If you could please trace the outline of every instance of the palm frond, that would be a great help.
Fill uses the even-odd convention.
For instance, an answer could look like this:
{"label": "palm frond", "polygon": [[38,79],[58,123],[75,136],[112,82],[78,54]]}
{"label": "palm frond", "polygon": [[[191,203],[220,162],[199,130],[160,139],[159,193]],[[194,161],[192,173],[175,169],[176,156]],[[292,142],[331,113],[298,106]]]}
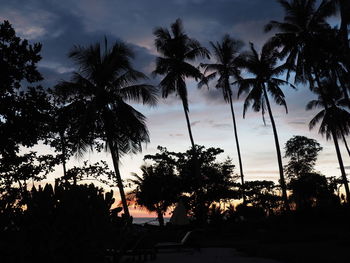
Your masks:
{"label": "palm frond", "polygon": [[141,102],[148,105],[155,106],[157,103],[157,98],[158,92],[157,88],[152,85],[142,84],[137,84],[139,85],[135,85],[124,87],[120,89],[120,93],[123,99],[130,100],[137,102]]}
{"label": "palm frond", "polygon": [[214,72],[208,75],[203,77],[199,82],[197,86],[198,88],[202,88],[205,84],[209,89],[209,82],[216,78],[217,74],[217,72]]}

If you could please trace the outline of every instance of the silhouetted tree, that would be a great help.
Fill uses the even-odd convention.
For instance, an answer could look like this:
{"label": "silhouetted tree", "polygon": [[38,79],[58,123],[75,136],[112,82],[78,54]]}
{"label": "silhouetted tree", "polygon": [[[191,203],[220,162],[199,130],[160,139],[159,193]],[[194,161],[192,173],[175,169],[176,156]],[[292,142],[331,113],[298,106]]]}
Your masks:
{"label": "silhouetted tree", "polygon": [[21,155],[17,155],[9,157],[4,157],[1,159],[0,174],[0,186],[5,187],[5,189],[10,189],[16,184],[20,190],[21,193],[26,193],[28,182],[37,182],[45,179],[48,174],[52,172],[54,167],[58,162],[57,158],[49,154],[47,155],[40,155],[38,156],[36,152],[31,152]]}
{"label": "silhouetted tree", "polygon": [[[57,101],[58,96],[53,93],[53,98],[49,124],[50,128],[49,136],[45,140],[45,144],[49,144],[50,146],[54,148],[55,152],[59,152],[58,157],[63,168],[63,178],[68,182],[66,162],[77,150],[76,145],[73,140],[77,137],[74,133],[78,130],[72,125],[74,123],[73,116],[76,112],[69,106],[73,105],[61,106],[57,106],[59,105]],[[76,184],[76,180],[74,180],[74,184]]]}
{"label": "silhouetted tree", "polygon": [[74,73],[71,82],[60,82],[56,87],[61,95],[65,97],[68,103],[73,104],[76,111],[76,118],[79,125],[78,132],[78,148],[83,150],[101,140],[105,142],[111,153],[117,182],[122,202],[125,215],[129,218],[129,213],[122,181],[119,170],[119,158],[124,154],[140,152],[142,150],[141,143],[149,141],[148,132],[145,121],[146,117],[124,101],[128,100],[150,105],[156,105],[156,90],[153,86],[144,84],[139,84],[138,80],[143,80],[147,78],[144,74],[133,69],[131,65],[131,59],[135,57],[131,49],[122,42],[117,42],[109,49],[107,45],[107,40],[105,40],[105,46],[103,51],[99,43],[87,47],[75,46],[68,56],[73,59],[79,67],[79,71]]}
{"label": "silhouetted tree", "polygon": [[[242,189],[244,189],[244,176],[240,148],[237,131],[237,127],[235,117],[232,98],[233,93],[231,87],[232,78],[237,79],[240,75],[239,64],[240,56],[240,52],[244,44],[240,41],[232,38],[228,35],[225,35],[221,42],[214,43],[210,42],[216,60],[215,63],[207,64],[200,64],[205,69],[204,74],[206,74],[203,80],[199,83],[199,87],[217,78],[217,84],[214,86],[218,89],[221,89],[224,98],[226,102],[230,104],[231,111],[234,130],[234,134],[236,143],[241,179]],[[243,200],[245,203],[245,197],[244,192],[242,194]]]}
{"label": "silhouetted tree", "polygon": [[343,44],[348,53],[349,51],[349,43],[348,30],[348,26],[350,23],[350,6],[349,1],[343,0],[332,0],[332,2],[336,4],[338,6],[340,13],[341,22],[340,23],[340,33],[342,38]]}
{"label": "silhouetted tree", "polygon": [[189,135],[191,142],[192,148],[195,149],[195,145],[191,129],[190,121],[188,116],[189,110],[186,83],[186,78],[189,77],[199,81],[202,77],[200,70],[191,64],[189,63],[199,58],[209,57],[209,52],[206,48],[202,47],[198,41],[189,37],[184,31],[182,23],[180,19],[177,19],[176,22],[171,25],[171,34],[167,28],[157,28],[154,30],[155,40],[155,45],[157,50],[161,55],[161,57],[157,57],[156,64],[156,68],[153,73],[157,75],[165,75],[159,85],[161,89],[163,98],[167,98],[169,94],[176,93],[181,98],[182,102],[187,124]]}
{"label": "silhouetted tree", "polygon": [[318,108],[322,108],[309,123],[309,128],[312,129],[320,122],[319,134],[326,135],[327,140],[332,138],[334,143],[341,172],[341,174],[346,193],[348,204],[350,201],[350,195],[348,183],[344,166],[338,142],[338,138],[341,138],[343,134],[349,134],[350,130],[350,113],[344,108],[349,106],[347,100],[342,98],[341,92],[335,87],[336,83],[328,79],[320,83],[322,85],[314,89],[314,91],[318,96],[318,98],[309,102],[306,107],[307,110]]}
{"label": "silhouetted tree", "polygon": [[316,140],[308,138],[304,136],[294,136],[286,142],[285,147],[285,158],[289,158],[288,164],[284,166],[286,174],[289,178],[298,177],[303,174],[313,172],[314,166],[316,162],[318,154],[322,149],[320,145]]}
{"label": "silhouetted tree", "polygon": [[281,197],[277,195],[276,190],[277,187],[273,181],[267,181],[247,181],[245,187],[247,198],[247,203],[252,205],[253,207],[263,209],[266,215],[273,215],[281,206]]}
{"label": "silhouetted tree", "polygon": [[295,83],[305,83],[305,81],[309,81],[311,86],[313,83],[312,70],[313,64],[313,60],[318,54],[318,45],[322,45],[319,36],[324,32],[330,29],[330,25],[326,21],[335,11],[333,3],[327,0],[323,0],[317,7],[318,1],[316,0],[277,0],[281,5],[285,12],[284,22],[272,21],[265,26],[265,31],[277,30],[276,34],[269,42],[270,45],[282,47],[280,54],[281,58],[286,58],[286,64],[288,69],[287,74],[287,81],[291,71],[295,71]]}
{"label": "silhouetted tree", "polygon": [[6,200],[10,200],[10,204],[6,201],[8,207],[17,206],[26,193],[27,184],[31,181],[38,181],[46,177],[47,174],[52,171],[53,167],[57,164],[57,160],[51,155],[39,155],[35,152],[31,151],[19,154],[21,146],[28,148],[35,145],[41,140],[45,139],[49,130],[48,124],[50,109],[50,103],[47,94],[43,88],[39,86],[32,87],[28,85],[34,85],[43,78],[37,69],[37,64],[40,60],[41,44],[37,43],[32,45],[26,40],[16,36],[16,32],[8,21],[4,21],[0,26],[0,128],[0,196]]}
{"label": "silhouetted tree", "polygon": [[13,156],[18,153],[20,146],[31,147],[46,136],[49,104],[46,92],[40,87],[26,87],[43,79],[41,75],[38,71],[36,65],[40,60],[41,44],[37,43],[30,45],[28,41],[17,36],[15,31],[7,20],[0,24],[0,116],[0,153],[2,157],[9,156]]}
{"label": "silhouetted tree", "polygon": [[292,193],[290,197],[292,201],[296,202],[296,209],[305,210],[309,209],[313,207],[321,207],[323,206],[328,207],[332,205],[339,204],[339,199],[334,193],[336,189],[335,185],[328,182],[326,177],[317,173],[304,173],[296,178],[292,178],[289,184],[289,188],[291,189]]}
{"label": "silhouetted tree", "polygon": [[268,94],[269,92],[273,99],[278,105],[284,106],[287,113],[287,107],[284,94],[280,88],[281,85],[289,85],[294,88],[296,88],[288,82],[277,78],[277,76],[282,74],[285,70],[285,65],[277,66],[279,54],[277,49],[273,48],[268,44],[264,45],[260,54],[256,51],[253,44],[251,42],[251,50],[245,54],[245,58],[242,62],[241,66],[246,70],[250,77],[238,79],[235,84],[239,85],[239,91],[238,95],[240,95],[244,92],[248,94],[245,100],[243,115],[245,118],[245,114],[249,106],[252,106],[253,110],[257,112],[261,110],[262,112],[264,123],[265,121],[264,116],[266,108],[267,108],[273,131],[277,155],[280,177],[280,183],[282,190],[282,196],[285,203],[285,208],[289,210],[286,185],[283,170],[282,158],[279,143],[277,131],[273,116]]}
{"label": "silhouetted tree", "polygon": [[66,179],[65,177],[56,180],[61,183],[63,179],[66,183],[68,180],[73,180],[75,186],[78,182],[91,181],[96,181],[109,187],[116,187],[114,178],[115,178],[114,172],[109,169],[108,164],[104,161],[97,162],[92,164],[87,161],[83,161],[83,165],[79,166],[80,167],[75,166],[67,170]]}
{"label": "silhouetted tree", "polygon": [[146,165],[141,167],[142,175],[134,174],[134,179],[129,180],[136,188],[128,194],[129,198],[135,201],[138,206],[146,208],[149,212],[156,212],[159,223],[160,226],[164,226],[164,219],[163,215],[166,213],[170,206],[174,205],[178,200],[181,191],[179,178],[175,174],[174,168],[168,165],[163,166],[158,163],[151,165]]}
{"label": "silhouetted tree", "polygon": [[[237,180],[237,176],[233,174],[234,166],[231,160],[227,159],[222,162],[217,161],[217,156],[223,152],[223,150],[219,148],[210,148],[206,149],[202,146],[196,146],[195,150],[191,149],[183,153],[169,152],[166,148],[158,147],[161,152],[154,155],[146,155],[145,160],[149,159],[154,161],[160,165],[165,162],[176,167],[176,173],[180,179],[179,187],[189,211],[199,223],[205,223],[208,215],[208,210],[214,202],[219,202],[222,200],[230,200],[239,198],[240,195],[236,188],[235,180]],[[193,176],[193,168],[195,165],[199,165],[199,176]]]}

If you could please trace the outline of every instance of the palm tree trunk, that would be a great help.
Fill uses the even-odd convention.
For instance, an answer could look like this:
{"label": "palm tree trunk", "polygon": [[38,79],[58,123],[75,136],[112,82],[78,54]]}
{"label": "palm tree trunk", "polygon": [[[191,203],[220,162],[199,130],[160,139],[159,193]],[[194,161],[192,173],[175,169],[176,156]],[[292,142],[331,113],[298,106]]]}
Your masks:
{"label": "palm tree trunk", "polygon": [[263,89],[264,95],[266,102],[271,123],[273,130],[277,155],[278,162],[280,175],[280,183],[282,191],[282,198],[284,202],[285,209],[288,211],[290,210],[289,205],[287,194],[286,184],[283,171],[283,167],[281,154],[278,137],[277,131],[271,108],[266,90],[264,85]]}
{"label": "palm tree trunk", "polygon": [[107,140],[108,145],[111,152],[114,168],[115,173],[117,181],[117,183],[124,212],[126,218],[129,219],[130,217],[130,215],[126,199],[125,192],[123,186],[122,180],[119,169],[119,156],[118,151],[109,137]]}
{"label": "palm tree trunk", "polygon": [[341,133],[343,141],[349,156],[350,156],[350,150],[347,143],[346,139],[343,132]]}
{"label": "palm tree trunk", "polygon": [[189,135],[191,142],[191,144],[194,151],[195,149],[195,145],[192,133],[190,122],[187,109],[186,108],[185,104],[183,101],[183,106],[186,119]]}
{"label": "palm tree trunk", "polygon": [[349,16],[349,14],[347,14],[347,9],[348,11],[350,4],[349,6],[348,0],[339,0],[340,9],[341,23],[340,30],[342,38],[343,39],[345,48],[349,51],[348,34],[348,26],[349,20],[348,22]]}
{"label": "palm tree trunk", "polygon": [[[61,142],[62,152],[62,158],[63,174],[63,178],[65,178],[66,183],[69,183],[67,176],[66,165],[66,147],[64,138],[64,134],[65,133],[61,132],[59,134]],[[74,185],[76,185],[76,177],[73,178],[74,182]]]}
{"label": "palm tree trunk", "polygon": [[338,160],[341,172],[343,183],[345,188],[347,203],[350,204],[350,194],[349,187],[347,179],[343,162],[340,151],[337,137],[335,132],[332,128],[332,135],[334,143],[336,150]]}
{"label": "palm tree trunk", "polygon": [[233,124],[234,130],[235,139],[236,143],[238,157],[239,163],[240,172],[242,188],[242,194],[243,202],[245,205],[246,201],[246,200],[244,188],[244,179],[242,162],[240,150],[240,147],[238,137],[236,122],[235,117],[233,106],[232,97],[232,96],[230,93],[229,99],[231,111]]}

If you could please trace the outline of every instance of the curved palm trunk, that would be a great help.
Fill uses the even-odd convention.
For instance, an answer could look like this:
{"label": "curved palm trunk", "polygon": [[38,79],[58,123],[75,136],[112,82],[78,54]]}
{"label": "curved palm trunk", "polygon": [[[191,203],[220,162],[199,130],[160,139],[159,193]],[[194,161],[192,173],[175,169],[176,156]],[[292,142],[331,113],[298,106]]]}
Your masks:
{"label": "curved palm trunk", "polygon": [[343,183],[345,188],[347,203],[350,204],[350,194],[348,182],[346,175],[344,166],[342,158],[339,147],[338,140],[336,134],[334,130],[332,130],[332,135],[334,143],[336,150],[338,160],[341,172]]}
{"label": "curved palm trunk", "polygon": [[189,135],[191,142],[191,144],[194,151],[195,149],[195,145],[192,133],[190,122],[188,114],[188,111],[186,109],[185,104],[183,101],[183,106],[186,119]]}
{"label": "curved palm trunk", "polygon": [[126,218],[129,219],[130,217],[130,215],[126,199],[125,192],[123,186],[122,180],[119,169],[119,160],[118,149],[115,147],[110,139],[109,138],[107,142],[111,152],[114,168],[115,173],[117,181],[118,188],[120,193],[120,197],[121,199],[124,212]]}
{"label": "curved palm trunk", "polygon": [[236,122],[235,117],[233,106],[232,97],[232,95],[230,95],[229,98],[230,105],[232,117],[233,124],[234,130],[235,139],[236,143],[238,157],[239,163],[240,172],[242,188],[242,194],[243,202],[245,205],[246,201],[246,200],[244,188],[244,179],[242,162],[240,150],[240,147],[238,137]]}
{"label": "curved palm trunk", "polygon": [[265,98],[271,123],[273,130],[277,155],[278,162],[280,175],[280,183],[282,191],[282,198],[284,202],[285,209],[288,211],[290,210],[289,205],[285,180],[283,171],[283,167],[281,154],[278,137],[277,131],[272,112],[267,93],[265,87],[263,87],[264,96]]}
{"label": "curved palm trunk", "polygon": [[346,139],[343,132],[342,133],[342,138],[347,151],[349,156],[350,156],[350,150],[347,143]]}

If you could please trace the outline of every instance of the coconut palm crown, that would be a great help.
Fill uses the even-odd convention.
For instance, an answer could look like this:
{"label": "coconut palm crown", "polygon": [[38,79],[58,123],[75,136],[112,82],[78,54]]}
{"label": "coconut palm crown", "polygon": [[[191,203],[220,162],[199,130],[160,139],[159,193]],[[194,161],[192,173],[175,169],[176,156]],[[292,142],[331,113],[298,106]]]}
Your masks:
{"label": "coconut palm crown", "polygon": [[133,69],[131,61],[134,57],[134,53],[126,44],[117,41],[109,49],[105,38],[105,44],[102,48],[99,43],[87,47],[75,46],[69,54],[79,68],[78,72],[74,72],[71,81],[63,81],[56,86],[56,90],[68,104],[74,105],[75,113],[75,123],[79,140],[79,144],[77,148],[83,151],[101,141],[105,142],[106,148],[110,150],[115,170],[116,178],[120,193],[125,215],[129,218],[129,214],[119,170],[119,158],[124,154],[140,152],[143,149],[141,143],[149,141],[149,136],[145,121],[145,116],[130,105],[125,102],[127,101],[140,102],[144,104],[155,105],[157,100],[156,98],[157,90],[153,86],[141,83],[140,85],[139,80],[147,80],[146,76],[142,73]]}
{"label": "coconut palm crown", "polygon": [[312,86],[311,78],[312,80],[312,61],[316,58],[318,53],[317,48],[322,41],[322,34],[331,28],[326,19],[335,13],[335,6],[332,1],[324,0],[317,6],[318,0],[277,0],[283,8],[285,12],[284,22],[272,21],[265,26],[265,31],[269,31],[273,30],[277,31],[275,36],[269,41],[272,45],[277,46],[282,48],[280,54],[282,58],[286,58],[286,64],[288,65],[287,78],[288,79],[291,71],[295,71],[295,82],[297,83],[309,81]]}
{"label": "coconut palm crown", "polygon": [[157,28],[154,30],[155,40],[155,47],[161,56],[156,58],[156,68],[153,73],[156,75],[162,75],[164,76],[159,85],[163,98],[167,98],[169,94],[176,93],[182,101],[192,146],[192,148],[195,148],[194,142],[190,125],[188,114],[189,110],[188,101],[188,96],[186,84],[186,78],[193,78],[196,80],[202,79],[202,75],[199,69],[190,63],[199,58],[209,57],[209,51],[205,48],[196,40],[188,36],[184,31],[182,23],[180,19],[177,19],[176,22],[171,25],[171,32],[166,28]]}

